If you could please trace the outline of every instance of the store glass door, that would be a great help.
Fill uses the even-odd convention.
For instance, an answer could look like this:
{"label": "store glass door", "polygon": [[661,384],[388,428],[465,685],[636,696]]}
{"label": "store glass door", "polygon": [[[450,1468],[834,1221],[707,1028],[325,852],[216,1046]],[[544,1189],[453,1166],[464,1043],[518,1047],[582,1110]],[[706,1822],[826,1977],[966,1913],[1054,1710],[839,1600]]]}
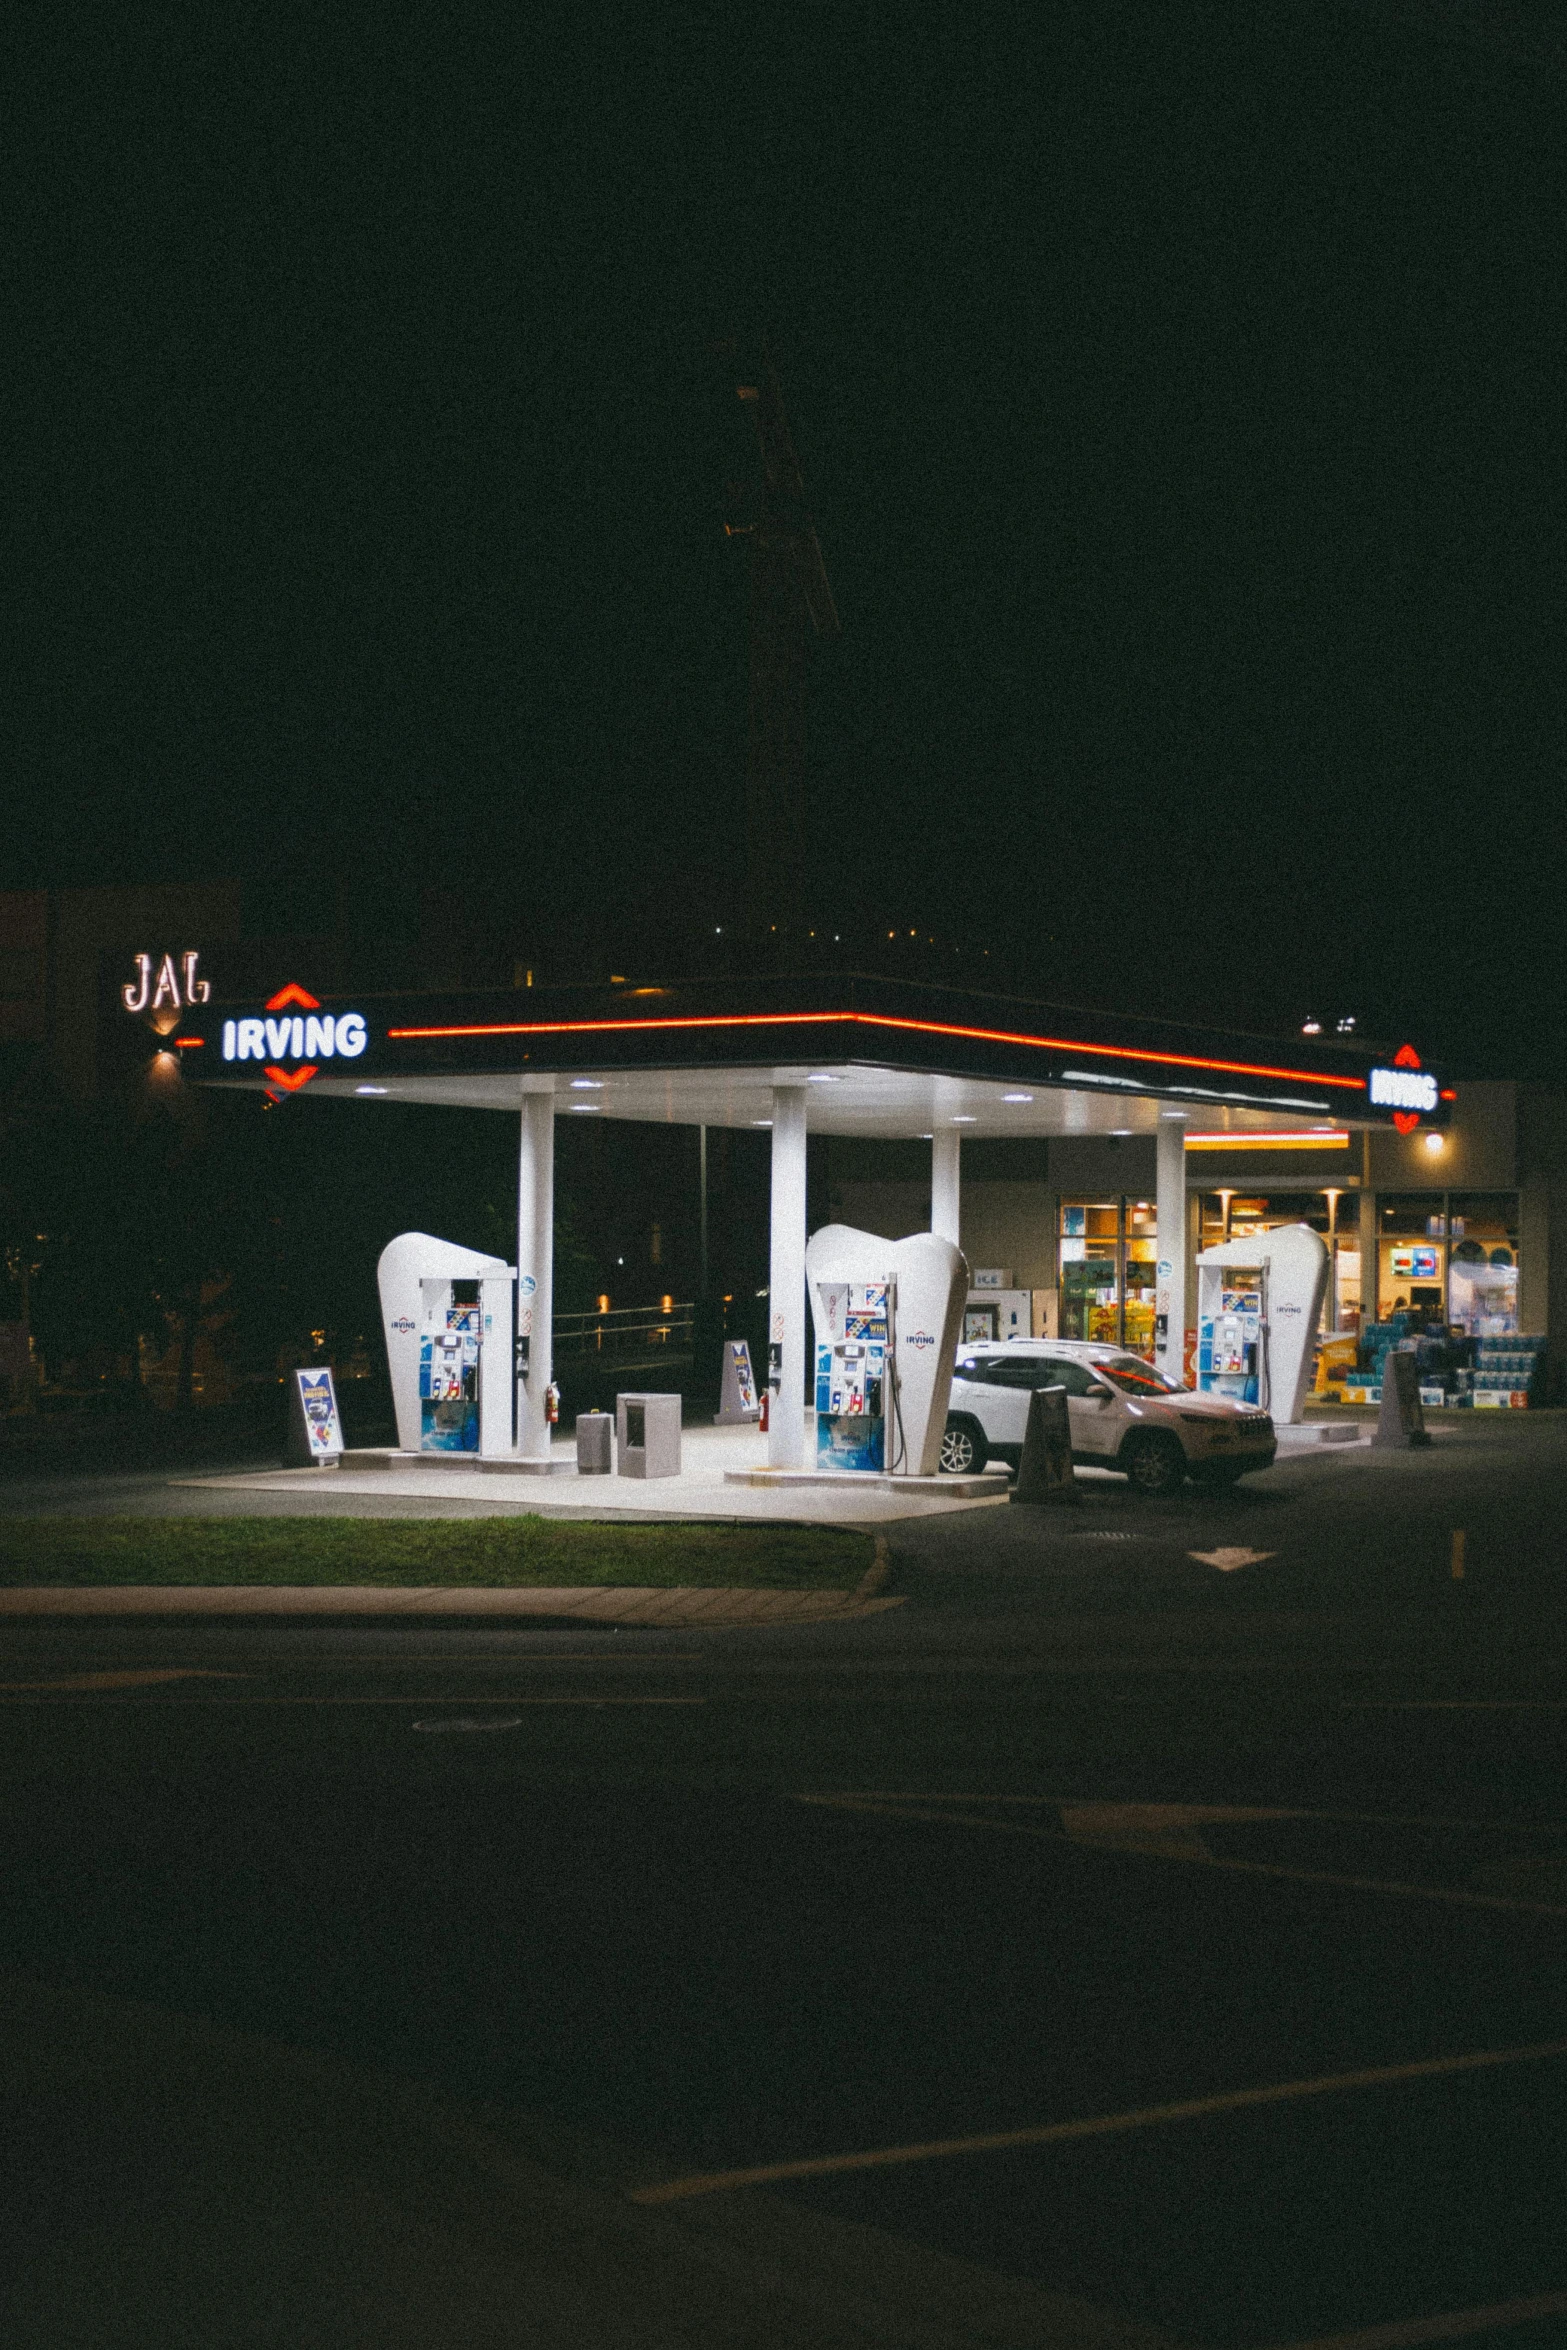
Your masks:
{"label": "store glass door", "polygon": [[1119,1342],[1122,1293],[1121,1200],[1063,1202],[1061,1209],[1059,1306],[1060,1337],[1071,1340]]}
{"label": "store glass door", "polygon": [[1108,1200],[1062,1202],[1059,1241],[1059,1336],[1068,1339],[1121,1345],[1152,1359],[1154,1332],[1157,1229],[1154,1202],[1124,1196]]}

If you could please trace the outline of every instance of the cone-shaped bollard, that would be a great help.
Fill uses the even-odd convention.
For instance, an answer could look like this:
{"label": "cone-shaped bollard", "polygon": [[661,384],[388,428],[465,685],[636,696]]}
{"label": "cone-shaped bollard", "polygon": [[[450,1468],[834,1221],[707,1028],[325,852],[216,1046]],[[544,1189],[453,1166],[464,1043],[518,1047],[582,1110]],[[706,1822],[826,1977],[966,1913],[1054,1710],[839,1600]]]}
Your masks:
{"label": "cone-shaped bollard", "polygon": [[1371,1441],[1375,1448],[1404,1448],[1429,1446],[1431,1440],[1423,1421],[1423,1409],[1419,1392],[1417,1363],[1413,1354],[1392,1351],[1383,1358],[1382,1389],[1377,1428]]}
{"label": "cone-shaped bollard", "polygon": [[1036,1389],[1031,1396],[1026,1431],[1016,1480],[1009,1498],[1013,1503],[1036,1504],[1059,1503],[1076,1504],[1080,1499],[1073,1468],[1067,1395],[1063,1386]]}

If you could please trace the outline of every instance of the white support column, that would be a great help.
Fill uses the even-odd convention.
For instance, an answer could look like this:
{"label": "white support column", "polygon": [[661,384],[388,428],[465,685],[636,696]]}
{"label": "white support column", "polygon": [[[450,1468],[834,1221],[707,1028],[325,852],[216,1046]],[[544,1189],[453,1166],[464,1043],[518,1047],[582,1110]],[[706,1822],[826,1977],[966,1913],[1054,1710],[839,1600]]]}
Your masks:
{"label": "white support column", "polygon": [[770,1347],[781,1349],[781,1362],[775,1379],[769,1355],[769,1419],[768,1460],[771,1467],[797,1469],[805,1466],[804,1394],[806,1351],[805,1249],[806,1245],[806,1086],[802,1084],[774,1086],[772,1108],[770,1285]]}
{"label": "white support column", "polygon": [[554,1079],[524,1078],[522,1093],[518,1197],[518,1332],[529,1339],[527,1372],[517,1379],[517,1453],[522,1461],[546,1467],[550,1458],[550,1435],[545,1398],[552,1374]]}
{"label": "white support column", "polygon": [[1358,1329],[1362,1334],[1379,1316],[1379,1261],[1377,1195],[1370,1184],[1370,1155],[1368,1134],[1363,1160],[1365,1174],[1358,1202],[1359,1220],[1361,1309]]}
{"label": "white support column", "polygon": [[1184,1118],[1161,1113],[1156,1136],[1156,1187],[1157,1241],[1155,1366],[1180,1383],[1184,1378],[1184,1336],[1187,1323],[1187,1210]]}
{"label": "white support column", "polygon": [[931,1233],[960,1247],[960,1220],[961,1178],[960,1173],[961,1129],[955,1125],[936,1126],[932,1139]]}

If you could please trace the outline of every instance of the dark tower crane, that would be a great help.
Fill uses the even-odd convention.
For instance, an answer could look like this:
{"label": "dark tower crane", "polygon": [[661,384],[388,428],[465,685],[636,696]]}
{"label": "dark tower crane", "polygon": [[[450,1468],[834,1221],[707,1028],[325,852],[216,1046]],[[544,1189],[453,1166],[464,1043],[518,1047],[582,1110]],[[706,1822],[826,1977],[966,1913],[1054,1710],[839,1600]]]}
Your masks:
{"label": "dark tower crane", "polygon": [[749,552],[750,666],[746,799],[747,916],[753,931],[788,933],[801,924],[805,895],[804,729],[806,664],[812,642],[839,633],[839,622],[813,520],[808,512],[801,468],[789,431],[777,372],[764,344],[756,379],[736,386],[755,423],[761,461],[761,486],[749,519],[725,524],[729,535],[747,539]]}

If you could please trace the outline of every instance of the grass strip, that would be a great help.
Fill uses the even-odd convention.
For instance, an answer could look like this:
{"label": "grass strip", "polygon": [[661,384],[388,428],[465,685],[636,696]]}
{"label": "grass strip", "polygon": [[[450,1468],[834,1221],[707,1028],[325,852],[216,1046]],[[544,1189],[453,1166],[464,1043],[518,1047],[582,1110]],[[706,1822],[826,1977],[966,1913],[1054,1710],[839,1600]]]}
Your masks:
{"label": "grass strip", "polygon": [[873,1537],[844,1528],[686,1523],[627,1525],[552,1520],[534,1514],[461,1520],[392,1520],[384,1518],[47,1517],[0,1520],[0,1585],[334,1586],[693,1586],[815,1590],[854,1587],[873,1561]]}

